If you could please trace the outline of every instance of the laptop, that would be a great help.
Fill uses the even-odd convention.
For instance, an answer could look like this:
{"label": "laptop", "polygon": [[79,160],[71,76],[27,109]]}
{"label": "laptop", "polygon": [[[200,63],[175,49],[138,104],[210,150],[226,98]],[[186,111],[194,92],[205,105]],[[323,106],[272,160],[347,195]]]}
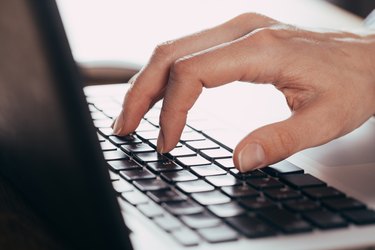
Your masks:
{"label": "laptop", "polygon": [[[121,106],[122,94],[128,89],[128,84],[84,87],[71,53],[55,2],[47,0],[32,1],[14,0],[0,3],[0,37],[0,170],[22,194],[70,249],[349,249],[375,246],[375,186],[373,182],[375,175],[375,120],[370,120],[350,134],[325,145],[299,153],[288,159],[260,170],[242,174],[234,168],[231,158],[232,148],[245,131],[256,125],[256,117],[246,118],[243,110],[234,118],[236,112],[219,103],[218,98],[231,94],[249,93],[249,88],[260,93],[268,89],[245,85],[229,85],[218,90],[205,93],[190,115],[180,142],[169,154],[159,155],[155,150],[160,103],[148,112],[135,133],[124,137],[113,136],[110,126]],[[286,111],[270,105],[275,110],[269,119],[281,119],[287,115]],[[266,122],[260,111],[259,119]],[[236,118],[240,119],[242,126],[238,126]]]}

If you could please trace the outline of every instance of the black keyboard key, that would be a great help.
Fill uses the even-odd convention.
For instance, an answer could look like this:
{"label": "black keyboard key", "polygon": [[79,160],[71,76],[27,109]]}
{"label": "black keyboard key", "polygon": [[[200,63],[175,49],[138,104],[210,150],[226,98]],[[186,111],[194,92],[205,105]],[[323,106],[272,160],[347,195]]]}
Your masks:
{"label": "black keyboard key", "polygon": [[282,188],[284,185],[279,181],[271,177],[270,178],[266,178],[250,179],[247,180],[247,183],[253,187],[257,189],[261,189],[261,190],[265,189],[276,188]]}
{"label": "black keyboard key", "polygon": [[226,158],[224,159],[215,159],[217,160],[213,161],[221,167],[225,169],[230,169],[235,168],[233,161],[233,159],[231,158]]}
{"label": "black keyboard key", "polygon": [[169,232],[178,230],[184,227],[180,221],[176,218],[168,214],[166,214],[163,216],[155,217],[153,220],[156,224],[164,230]]}
{"label": "black keyboard key", "polygon": [[231,199],[230,198],[219,191],[218,190],[214,190],[214,191],[205,192],[195,193],[191,194],[191,197],[197,201],[199,203],[203,205],[210,205],[227,203],[231,201]]}
{"label": "black keyboard key", "polygon": [[276,226],[286,233],[294,233],[307,232],[312,230],[312,226],[307,222],[301,218],[297,216],[297,215],[286,210],[284,209],[277,208],[273,209],[269,209],[261,211],[260,210],[260,215],[266,220],[270,223],[274,224]]}
{"label": "black keyboard key", "polygon": [[304,172],[304,170],[287,161],[282,161],[275,164],[269,165],[269,166],[262,169],[265,172],[273,176],[279,176],[289,174],[303,174]]}
{"label": "black keyboard key", "polygon": [[143,142],[142,141],[134,135],[129,135],[125,136],[109,136],[109,140],[113,143],[117,145],[131,144],[135,144]]}
{"label": "black keyboard key", "polygon": [[149,169],[154,172],[156,173],[163,172],[175,171],[182,170],[183,168],[172,161],[165,161],[161,162],[150,162],[146,164],[148,168]]}
{"label": "black keyboard key", "polygon": [[242,182],[230,174],[227,174],[225,175],[210,176],[206,177],[206,179],[207,181],[216,187],[233,186],[238,185],[242,185]]}
{"label": "black keyboard key", "polygon": [[238,216],[246,213],[245,209],[235,202],[230,202],[230,203],[214,205],[211,205],[207,207],[212,213],[218,217],[223,218]]}
{"label": "black keyboard key", "polygon": [[200,213],[204,211],[204,208],[201,206],[192,201],[186,200],[188,201],[178,202],[167,202],[163,204],[163,207],[172,214],[175,215],[179,216],[182,215],[187,215]]}
{"label": "black keyboard key", "polygon": [[159,179],[151,179],[147,180],[138,180],[133,183],[137,188],[144,192],[149,191],[160,190],[164,189],[168,189],[169,187],[163,180]]}
{"label": "black keyboard key", "polygon": [[183,201],[187,199],[187,197],[183,194],[175,190],[167,189],[163,190],[151,191],[147,192],[147,194],[151,199],[158,203],[173,201]]}
{"label": "black keyboard key", "polygon": [[186,145],[194,150],[211,149],[215,149],[219,148],[219,145],[209,140],[203,140],[199,141],[190,141],[186,142]]}
{"label": "black keyboard key", "polygon": [[241,216],[228,218],[226,220],[229,224],[244,235],[249,238],[253,238],[264,237],[268,236],[275,235],[275,230],[269,225],[260,219],[253,216],[250,216],[245,215]]}
{"label": "black keyboard key", "polygon": [[264,178],[268,176],[263,172],[259,170],[255,170],[247,172],[245,172],[241,173],[238,169],[234,168],[230,169],[231,174],[232,174],[238,178],[243,179],[260,178]]}
{"label": "black keyboard key", "polygon": [[182,165],[186,167],[196,166],[203,165],[207,165],[211,164],[211,162],[204,158],[198,155],[197,156],[185,157],[183,157],[177,158],[177,161]]}
{"label": "black keyboard key", "polygon": [[158,205],[152,202],[150,202],[146,204],[141,204],[137,206],[137,209],[143,213],[146,216],[150,218],[161,216],[165,214],[165,211]]}
{"label": "black keyboard key", "polygon": [[304,193],[310,197],[314,199],[321,199],[332,198],[343,197],[345,196],[343,193],[332,187],[317,187],[313,188],[307,188],[303,190]]}
{"label": "black keyboard key", "polygon": [[357,210],[347,211],[342,214],[351,221],[358,225],[363,225],[375,223],[375,211],[366,209],[367,210]]}
{"label": "black keyboard key", "polygon": [[247,185],[241,185],[237,186],[231,186],[223,187],[221,188],[224,193],[233,198],[239,198],[254,197],[259,196],[259,192],[253,188]]}
{"label": "black keyboard key", "polygon": [[177,182],[188,181],[197,180],[198,178],[198,177],[186,170],[180,170],[182,171],[164,172],[160,175],[166,180],[169,182]]}
{"label": "black keyboard key", "polygon": [[140,153],[155,152],[155,149],[148,145],[149,144],[143,143],[139,143],[135,144],[130,144],[122,145],[121,148],[123,150],[127,153],[130,154],[136,153]]}
{"label": "black keyboard key", "polygon": [[184,246],[189,247],[198,245],[201,241],[200,237],[193,231],[189,229],[185,228],[180,229],[172,231],[171,233],[174,238],[180,243]]}
{"label": "black keyboard key", "polygon": [[222,175],[227,173],[226,171],[214,164],[210,164],[212,165],[208,165],[191,167],[191,170],[196,174],[201,177],[217,175]]}
{"label": "black keyboard key", "polygon": [[119,150],[115,150],[111,151],[104,151],[103,153],[105,160],[110,161],[110,160],[114,160],[129,159],[129,156],[127,155],[123,152]]}
{"label": "black keyboard key", "polygon": [[313,211],[304,213],[304,216],[310,221],[314,224],[323,229],[337,228],[342,227],[346,227],[348,224],[346,220],[339,215],[326,210],[320,210],[316,211]]}
{"label": "black keyboard key", "polygon": [[350,210],[358,209],[362,209],[366,208],[366,205],[355,199],[351,198],[337,198],[333,199],[328,199],[323,201],[322,203],[327,207],[330,209],[337,211]]}
{"label": "black keyboard key", "polygon": [[232,153],[229,151],[223,148],[218,148],[220,149],[215,149],[201,150],[200,153],[202,156],[210,160],[219,159],[228,158],[232,158]]}
{"label": "black keyboard key", "polygon": [[193,229],[204,228],[210,227],[214,227],[220,224],[221,222],[221,220],[214,216],[208,213],[197,213],[199,214],[196,214],[184,215],[179,218],[189,227]]}
{"label": "black keyboard key", "polygon": [[151,179],[155,179],[156,177],[155,175],[146,169],[144,168],[140,168],[142,169],[137,169],[120,171],[120,176],[129,181],[138,180]]}
{"label": "black keyboard key", "polygon": [[121,196],[127,201],[131,204],[134,205],[144,204],[149,202],[149,199],[144,194],[137,190],[132,190],[134,191],[126,192],[121,193]]}
{"label": "black keyboard key", "polygon": [[284,206],[289,209],[295,212],[304,212],[309,211],[316,210],[320,208],[320,204],[319,204],[316,202],[310,200],[304,199],[306,200],[293,200],[284,202]]}
{"label": "black keyboard key", "polygon": [[138,153],[134,155],[135,158],[144,163],[155,162],[161,162],[169,160],[164,156],[156,152],[149,152],[147,153]]}
{"label": "black keyboard key", "polygon": [[102,151],[106,151],[117,150],[117,147],[113,145],[113,144],[108,141],[105,141],[100,143],[100,148],[101,146]]}
{"label": "black keyboard key", "polygon": [[242,205],[248,209],[253,210],[263,210],[271,208],[277,207],[277,204],[270,200],[260,197],[259,198],[251,199],[240,200],[241,205]]}
{"label": "black keyboard key", "polygon": [[192,181],[178,182],[176,185],[179,189],[186,193],[191,193],[202,192],[211,191],[215,189],[212,185],[203,180],[194,180]]}
{"label": "black keyboard key", "polygon": [[288,184],[294,187],[299,188],[303,188],[320,186],[324,186],[326,185],[324,182],[309,174],[292,174],[288,175],[282,175],[280,178]]}
{"label": "black keyboard key", "polygon": [[216,226],[217,227],[198,229],[197,231],[205,240],[211,243],[216,243],[237,240],[238,236],[237,231],[236,233],[233,229],[223,224],[222,225]]}
{"label": "black keyboard key", "polygon": [[264,191],[265,194],[272,199],[280,201],[295,199],[298,199],[302,197],[300,193],[300,192],[297,191],[292,189],[287,188],[284,188],[280,189],[272,189]]}
{"label": "black keyboard key", "polygon": [[134,161],[129,159],[128,160],[124,159],[126,160],[119,160],[109,161],[107,162],[110,168],[116,171],[126,170],[139,169],[142,167],[139,165]]}
{"label": "black keyboard key", "polygon": [[167,154],[174,158],[179,157],[185,157],[192,156],[196,156],[197,154],[196,152],[188,148],[188,147],[183,146],[181,147],[176,147]]}

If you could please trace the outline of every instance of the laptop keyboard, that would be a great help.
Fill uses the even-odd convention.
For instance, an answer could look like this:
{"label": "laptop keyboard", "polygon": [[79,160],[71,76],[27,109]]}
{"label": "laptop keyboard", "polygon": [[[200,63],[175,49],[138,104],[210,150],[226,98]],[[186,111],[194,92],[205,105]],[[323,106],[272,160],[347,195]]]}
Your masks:
{"label": "laptop keyboard", "polygon": [[176,148],[167,154],[158,154],[156,150],[156,141],[158,134],[158,120],[159,110],[150,110],[134,134],[122,137],[113,136],[111,127],[112,119],[119,111],[119,104],[105,101],[101,98],[88,97],[89,108],[98,133],[98,138],[109,168],[111,181],[120,201],[130,203],[162,229],[169,233],[184,246],[195,246],[203,241],[214,243],[237,240],[242,237],[251,238],[268,237],[278,235],[305,233],[315,230],[323,230],[347,227],[353,225],[375,224],[375,211],[367,208],[365,204],[341,192],[289,162],[285,161],[257,170],[241,174],[234,166],[232,160],[232,151],[224,145],[208,136],[195,125],[187,125]]}

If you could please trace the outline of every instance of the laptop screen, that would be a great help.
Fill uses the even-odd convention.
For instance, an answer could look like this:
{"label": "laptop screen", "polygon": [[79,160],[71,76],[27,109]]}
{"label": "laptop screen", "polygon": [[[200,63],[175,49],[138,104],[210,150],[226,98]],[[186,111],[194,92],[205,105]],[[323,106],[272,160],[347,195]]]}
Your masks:
{"label": "laptop screen", "polygon": [[51,223],[58,233],[78,248],[90,248],[104,246],[113,249],[129,246],[126,229],[108,177],[96,138],[75,65],[69,49],[55,3],[51,1],[37,1],[16,0],[0,2],[0,33],[1,37],[0,58],[0,170],[29,201],[32,206]]}

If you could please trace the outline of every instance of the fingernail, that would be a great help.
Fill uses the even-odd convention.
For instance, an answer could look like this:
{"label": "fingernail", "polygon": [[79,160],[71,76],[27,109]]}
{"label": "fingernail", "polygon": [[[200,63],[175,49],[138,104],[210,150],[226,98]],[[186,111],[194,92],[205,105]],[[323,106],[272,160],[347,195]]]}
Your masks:
{"label": "fingernail", "polygon": [[164,147],[164,135],[162,129],[160,129],[157,141],[157,150],[159,153],[163,153]]}
{"label": "fingernail", "polygon": [[265,154],[263,149],[261,145],[254,143],[252,143],[247,145],[240,151],[239,156],[239,163],[240,171],[247,171],[261,167],[265,159]]}
{"label": "fingernail", "polygon": [[113,134],[115,135],[119,135],[121,131],[123,125],[122,124],[122,119],[123,121],[122,114],[122,110],[121,112],[117,118],[116,118],[114,123],[113,126]]}

